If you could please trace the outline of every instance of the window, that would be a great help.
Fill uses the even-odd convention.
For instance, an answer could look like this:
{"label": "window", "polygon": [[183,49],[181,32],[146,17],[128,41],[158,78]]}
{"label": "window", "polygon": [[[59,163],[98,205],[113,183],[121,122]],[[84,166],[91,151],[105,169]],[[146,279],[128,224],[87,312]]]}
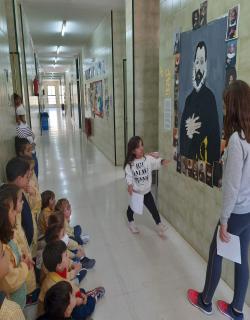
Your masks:
{"label": "window", "polygon": [[55,105],[57,103],[56,100],[56,92],[55,88],[56,90],[55,86],[48,86],[48,104],[51,105]]}
{"label": "window", "polygon": [[64,104],[65,102],[65,87],[66,86],[62,85],[58,88],[60,88],[60,104]]}

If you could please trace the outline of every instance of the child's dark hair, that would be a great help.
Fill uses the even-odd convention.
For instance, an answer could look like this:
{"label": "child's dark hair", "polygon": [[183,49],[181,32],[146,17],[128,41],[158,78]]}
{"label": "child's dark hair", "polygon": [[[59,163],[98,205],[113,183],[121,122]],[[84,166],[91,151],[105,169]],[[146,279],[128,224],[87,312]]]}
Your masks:
{"label": "child's dark hair", "polygon": [[70,296],[72,293],[72,287],[70,283],[66,281],[60,281],[50,288],[47,292],[44,299],[44,307],[46,314],[47,318],[52,320],[52,319],[62,320],[66,319],[64,315],[67,308],[70,303]]}
{"label": "child's dark hair", "polygon": [[48,243],[59,240],[59,236],[61,231],[64,227],[64,214],[61,212],[56,212],[49,216],[48,221],[48,226],[45,235],[45,239],[46,243]]}
{"label": "child's dark hair", "polygon": [[12,201],[15,208],[17,201],[17,196],[20,189],[17,186],[13,185],[5,184],[0,187],[0,238],[1,242],[7,244],[12,238],[13,240],[14,232],[13,227],[10,222],[9,219],[9,212]]}
{"label": "child's dark hair", "polygon": [[49,202],[50,200],[55,198],[55,194],[54,192],[50,190],[45,190],[47,191],[42,192],[41,196],[42,202],[41,210],[42,208],[42,210],[47,207],[49,206]]}
{"label": "child's dark hair", "polygon": [[131,165],[135,158],[134,150],[139,147],[140,142],[141,142],[143,146],[143,143],[142,138],[138,136],[134,136],[129,140],[127,148],[127,153],[124,164],[124,170],[127,164],[129,164]]}
{"label": "child's dark hair", "polygon": [[25,173],[26,174],[30,167],[29,163],[25,160],[19,157],[14,157],[16,158],[12,158],[7,164],[6,169],[6,175],[7,179],[9,182],[13,182],[15,180],[19,177],[24,177]]}
{"label": "child's dark hair", "polygon": [[16,209],[18,194],[18,193],[21,189],[17,186],[13,184],[11,184],[5,183],[0,186],[0,199],[2,198],[1,195],[2,193],[3,195],[5,191],[11,193],[12,197],[12,200],[14,205],[14,209]]}
{"label": "child's dark hair", "polygon": [[57,211],[61,211],[63,212],[65,208],[66,205],[69,205],[69,201],[65,198],[61,198],[63,199],[59,199],[56,204],[55,209]]}
{"label": "child's dark hair", "polygon": [[49,216],[48,221],[48,226],[50,226],[54,224],[58,224],[63,227],[64,227],[64,221],[65,221],[63,212],[61,211],[56,211],[51,215]]}
{"label": "child's dark hair", "polygon": [[14,101],[17,101],[15,100],[20,99],[21,103],[22,101],[22,97],[16,93],[13,94]]}
{"label": "child's dark hair", "polygon": [[43,262],[46,268],[49,272],[55,272],[56,270],[57,265],[61,263],[62,261],[62,255],[65,251],[66,253],[67,248],[66,244],[63,241],[59,240],[58,241],[54,241],[47,244],[43,252]]}
{"label": "child's dark hair", "polygon": [[25,149],[27,145],[30,145],[29,141],[27,140],[29,139],[24,138],[20,138],[16,136],[15,139],[15,147],[16,155],[18,156],[22,156],[24,153]]}
{"label": "child's dark hair", "polygon": [[26,156],[21,156],[21,158],[27,162],[28,162],[29,166],[30,170],[31,168],[32,164],[34,168],[35,164],[35,161],[32,157],[25,155]]}

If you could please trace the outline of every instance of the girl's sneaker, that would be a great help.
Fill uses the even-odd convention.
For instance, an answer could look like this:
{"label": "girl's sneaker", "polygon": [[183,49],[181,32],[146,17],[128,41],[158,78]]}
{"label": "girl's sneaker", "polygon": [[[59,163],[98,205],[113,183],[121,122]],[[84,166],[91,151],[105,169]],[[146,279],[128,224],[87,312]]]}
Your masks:
{"label": "girl's sneaker", "polygon": [[139,232],[139,230],[136,225],[134,221],[132,221],[128,223],[129,228],[132,233],[134,234],[138,234]]}
{"label": "girl's sneaker", "polygon": [[167,228],[167,226],[160,222],[160,223],[156,225],[158,235],[163,238],[167,237],[166,236],[165,232]]}
{"label": "girl's sneaker", "polygon": [[206,304],[204,304],[201,298],[201,294],[197,291],[192,289],[189,289],[187,293],[187,297],[190,303],[197,308],[207,315],[209,315],[213,314],[212,305],[212,303]]}
{"label": "girl's sneaker", "polygon": [[97,300],[101,299],[105,294],[105,288],[103,287],[98,287],[90,291],[86,292],[87,297],[88,296],[91,296]]}
{"label": "girl's sneaker", "polygon": [[227,317],[232,320],[243,320],[244,318],[244,317],[243,313],[237,313],[237,316],[235,313],[232,308],[232,306],[224,301],[220,300],[218,300],[217,303],[217,307],[219,311]]}

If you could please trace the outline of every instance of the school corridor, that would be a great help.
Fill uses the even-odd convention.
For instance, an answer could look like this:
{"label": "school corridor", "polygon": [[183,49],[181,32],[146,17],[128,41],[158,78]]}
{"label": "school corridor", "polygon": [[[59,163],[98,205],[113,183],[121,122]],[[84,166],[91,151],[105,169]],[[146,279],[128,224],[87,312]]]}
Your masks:
{"label": "school corridor", "polygon": [[[62,319],[85,320],[88,299],[96,308],[90,320],[205,320],[208,316],[192,306],[187,299],[187,290],[191,288],[202,291],[205,279],[210,245],[216,225],[221,221],[220,240],[228,240],[228,231],[239,236],[238,247],[229,252],[243,258],[234,278],[234,259],[224,259],[219,286],[215,293],[212,320],[221,320],[225,318],[218,310],[215,303],[219,298],[231,303],[235,283],[237,298],[226,311],[234,313],[233,319],[242,320],[241,309],[244,301],[244,320],[250,319],[250,288],[246,288],[247,267],[250,262],[248,254],[250,219],[250,164],[250,125],[250,45],[249,0],[22,0],[0,0],[0,192],[0,294],[0,320],[10,320],[12,316],[1,318],[2,304],[15,302],[13,309],[23,315],[19,320],[38,320],[37,303],[41,309],[41,320],[57,320],[48,311],[45,293],[57,290],[56,298],[62,301],[61,293],[67,295],[67,301],[61,306]],[[191,291],[193,304],[210,313],[210,301],[217,278],[210,276],[204,298],[196,292]],[[59,291],[53,284],[63,279],[76,284],[78,280],[83,289],[103,288],[96,289],[86,294],[76,288],[74,297],[78,304],[72,308],[75,299],[70,295],[71,285]],[[152,216],[145,207],[142,215],[135,214],[135,226],[131,207],[128,211],[129,193],[151,208]],[[220,272],[220,260],[215,241],[209,262]],[[5,245],[13,258],[2,275]],[[90,236],[85,255],[79,226]],[[226,175],[225,165],[229,156],[231,166]],[[21,272],[21,277],[16,277],[16,269],[23,271],[23,265],[26,272]],[[235,131],[246,133],[246,141],[239,135]],[[12,277],[20,282],[5,283]],[[81,282],[81,277],[89,267],[86,277]],[[78,319],[74,314],[78,312],[82,315]],[[162,218],[162,225],[157,208]]]}
{"label": "school corridor", "polygon": [[[126,215],[128,200],[123,170],[113,166],[99,150],[76,128],[72,124],[69,118],[65,117],[60,110],[53,108],[49,110],[49,118],[50,130],[39,137],[39,131],[37,142],[39,147],[38,156],[40,167],[40,187],[42,191],[49,188],[55,192],[57,198],[68,198],[72,207],[72,225],[80,224],[90,236],[90,242],[86,246],[87,255],[96,259],[95,269],[88,271],[87,278],[82,281],[81,286],[86,289],[101,285],[106,288],[106,295],[101,301],[97,303],[96,310],[92,317],[95,320],[170,320],[174,319],[197,320],[207,319],[207,316],[191,306],[186,298],[186,290],[191,287],[202,289],[205,273],[206,263],[169,224],[165,241],[157,235],[151,216],[145,210],[143,216],[136,217],[140,231],[140,235],[132,235],[127,226]],[[222,280],[214,297],[231,301],[232,291]],[[224,318],[215,307],[215,315],[211,318],[219,320]],[[245,316],[250,315],[248,306],[245,310]],[[35,124],[37,117],[33,115]]]}

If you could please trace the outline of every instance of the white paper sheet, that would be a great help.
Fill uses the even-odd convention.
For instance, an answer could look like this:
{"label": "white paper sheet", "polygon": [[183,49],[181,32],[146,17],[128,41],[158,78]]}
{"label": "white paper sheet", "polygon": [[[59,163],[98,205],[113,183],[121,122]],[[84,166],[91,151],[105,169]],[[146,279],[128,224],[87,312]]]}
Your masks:
{"label": "white paper sheet", "polygon": [[145,196],[138,193],[133,192],[131,197],[130,198],[130,206],[134,213],[136,213],[142,215],[143,213],[144,197]]}
{"label": "white paper sheet", "polygon": [[238,236],[231,234],[230,235],[230,240],[228,243],[224,242],[222,242],[219,236],[219,231],[220,229],[218,227],[217,238],[217,254],[227,259],[237,263],[241,264],[241,251],[240,240]]}

